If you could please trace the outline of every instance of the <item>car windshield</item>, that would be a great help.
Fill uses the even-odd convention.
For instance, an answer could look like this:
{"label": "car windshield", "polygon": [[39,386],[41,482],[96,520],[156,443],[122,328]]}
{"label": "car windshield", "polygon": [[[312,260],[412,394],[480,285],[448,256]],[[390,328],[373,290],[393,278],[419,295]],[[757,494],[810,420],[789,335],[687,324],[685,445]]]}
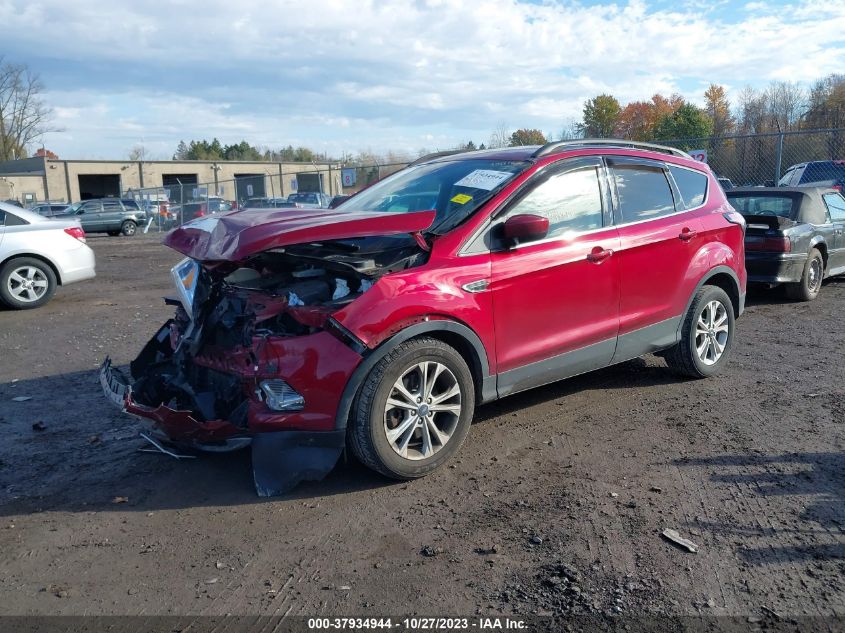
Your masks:
{"label": "car windshield", "polygon": [[762,196],[756,195],[742,196],[732,195],[728,194],[728,199],[732,206],[743,215],[772,215],[787,218],[793,218],[793,212],[794,198],[790,196]]}
{"label": "car windshield", "polygon": [[69,214],[74,213],[82,206],[83,202],[81,201],[70,205],[66,207],[62,213],[64,213]]}
{"label": "car windshield", "polygon": [[529,162],[480,159],[441,161],[407,168],[375,184],[346,201],[340,209],[344,211],[380,211],[394,213],[435,210],[436,218],[431,231],[440,234],[454,228],[529,166]]}

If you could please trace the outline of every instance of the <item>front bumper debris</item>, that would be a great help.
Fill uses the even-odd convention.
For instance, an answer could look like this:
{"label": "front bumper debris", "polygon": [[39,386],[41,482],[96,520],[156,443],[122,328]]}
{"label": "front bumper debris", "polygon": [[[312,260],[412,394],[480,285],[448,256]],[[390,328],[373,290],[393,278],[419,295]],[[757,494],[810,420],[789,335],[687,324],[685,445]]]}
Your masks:
{"label": "front bumper debris", "polygon": [[345,447],[345,433],[343,429],[331,431],[299,431],[291,430],[243,434],[245,430],[223,420],[201,422],[194,418],[191,412],[172,409],[164,405],[150,407],[134,402],[129,381],[121,370],[113,366],[111,359],[107,357],[99,370],[99,381],[107,398],[124,411],[147,420],[151,426],[149,433],[141,431],[140,436],[154,446],[154,450],[180,459],[193,456],[176,452],[181,449],[209,452],[222,452],[236,450],[251,445],[252,451],[253,478],[257,494],[262,497],[276,496],[289,491],[302,481],[316,481],[325,477],[333,468]]}

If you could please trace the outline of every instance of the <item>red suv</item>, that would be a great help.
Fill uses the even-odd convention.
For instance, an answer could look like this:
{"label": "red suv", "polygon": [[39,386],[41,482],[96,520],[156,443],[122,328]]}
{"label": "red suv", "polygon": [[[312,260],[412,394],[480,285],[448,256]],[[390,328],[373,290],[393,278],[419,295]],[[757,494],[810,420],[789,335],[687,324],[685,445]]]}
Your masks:
{"label": "red suv", "polygon": [[215,452],[251,446],[256,487],[260,495],[278,494],[302,480],[324,477],[346,446],[366,465],[392,478],[418,478],[440,466],[458,450],[467,435],[475,407],[501,397],[650,353],[662,354],[670,367],[687,376],[706,377],[719,371],[731,353],[735,320],[743,311],[746,282],[743,245],[744,219],[732,209],[709,168],[676,149],[627,142],[586,140],[426,157],[351,198],[338,209],[249,210],[198,219],[168,234],[164,243],[189,257],[171,271],[180,297],[169,300],[177,311],[130,365],[131,381],[106,359],[100,374],[104,390],[120,407],[150,422],[152,442]]}

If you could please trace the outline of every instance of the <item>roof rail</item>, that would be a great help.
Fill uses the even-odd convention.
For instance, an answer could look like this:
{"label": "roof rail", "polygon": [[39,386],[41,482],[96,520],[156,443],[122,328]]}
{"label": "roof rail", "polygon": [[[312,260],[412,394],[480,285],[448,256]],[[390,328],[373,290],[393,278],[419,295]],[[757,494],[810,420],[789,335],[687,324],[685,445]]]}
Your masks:
{"label": "roof rail", "polygon": [[467,152],[469,150],[461,149],[451,149],[453,150],[448,150],[431,153],[422,156],[409,163],[408,166],[409,167],[424,163],[434,159],[455,154]]}
{"label": "roof rail", "polygon": [[689,154],[679,149],[667,146],[644,142],[623,140],[619,139],[576,139],[551,142],[544,145],[535,151],[531,156],[537,158],[551,154],[566,149],[594,147],[632,148],[645,149],[664,152],[677,156],[685,158],[691,158]]}

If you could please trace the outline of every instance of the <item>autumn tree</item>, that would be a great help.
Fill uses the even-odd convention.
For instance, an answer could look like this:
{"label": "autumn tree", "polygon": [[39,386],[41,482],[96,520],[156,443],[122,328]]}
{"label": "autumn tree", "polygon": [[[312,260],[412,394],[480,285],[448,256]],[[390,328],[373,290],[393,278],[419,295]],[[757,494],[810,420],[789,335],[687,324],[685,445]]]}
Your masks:
{"label": "autumn tree", "polygon": [[34,154],[34,156],[39,157],[43,157],[52,160],[58,160],[59,156],[51,150],[42,147],[37,150]]}
{"label": "autumn tree", "polygon": [[641,141],[646,141],[652,139],[654,126],[653,115],[653,104],[642,101],[628,103],[621,111],[617,124],[615,135],[622,139]]}
{"label": "autumn tree", "polygon": [[611,95],[603,94],[585,102],[583,109],[583,118],[579,126],[579,130],[585,138],[608,138],[613,136],[621,113],[621,107],[617,99]]}
{"label": "autumn tree", "polygon": [[41,98],[44,88],[38,77],[30,72],[26,65],[9,63],[0,56],[0,160],[9,160],[26,156],[27,148],[47,131],[51,131],[49,125],[53,114]]}
{"label": "autumn tree", "polygon": [[712,132],[714,136],[721,136],[732,133],[735,127],[735,122],[730,110],[730,104],[725,91],[724,87],[716,84],[711,84],[704,93],[705,103],[704,109],[711,121],[712,127]]}
{"label": "autumn tree", "polygon": [[803,122],[803,127],[820,129],[825,128],[838,128],[845,125],[845,74],[833,74],[825,78],[818,80],[810,89],[808,99],[808,107]]}
{"label": "autumn tree", "polygon": [[509,143],[510,146],[538,145],[542,145],[546,143],[546,138],[542,132],[538,129],[532,129],[522,128],[512,133]]}

